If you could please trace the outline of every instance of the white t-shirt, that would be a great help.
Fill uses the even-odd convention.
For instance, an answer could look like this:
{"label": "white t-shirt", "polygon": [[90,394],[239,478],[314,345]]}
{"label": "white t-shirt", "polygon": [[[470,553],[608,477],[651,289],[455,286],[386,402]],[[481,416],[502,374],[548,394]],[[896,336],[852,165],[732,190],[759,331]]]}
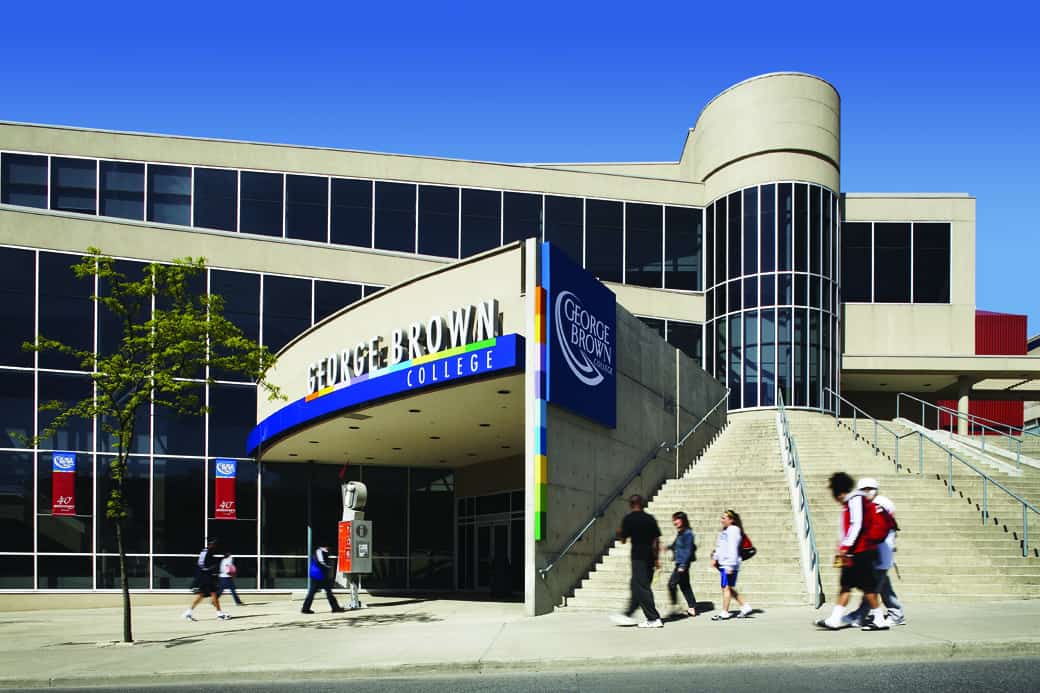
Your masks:
{"label": "white t-shirt", "polygon": [[229,568],[234,565],[234,556],[228,555],[221,560],[219,567],[219,577],[225,578],[232,577],[229,572]]}

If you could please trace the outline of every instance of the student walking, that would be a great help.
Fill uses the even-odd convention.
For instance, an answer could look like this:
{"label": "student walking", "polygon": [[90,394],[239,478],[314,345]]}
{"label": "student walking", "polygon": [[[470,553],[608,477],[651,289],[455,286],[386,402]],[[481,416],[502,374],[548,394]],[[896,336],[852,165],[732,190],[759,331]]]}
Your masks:
{"label": "student walking", "polygon": [[840,540],[835,557],[835,565],[841,565],[840,584],[840,593],[829,617],[815,622],[818,627],[835,631],[845,626],[842,619],[853,589],[861,589],[870,610],[863,624],[863,631],[888,630],[890,626],[878,599],[876,578],[874,567],[878,560],[878,546],[885,537],[875,538],[875,531],[879,526],[873,504],[860,490],[855,490],[855,483],[849,475],[839,471],[830,477],[829,486],[835,501],[842,505],[839,534]]}
{"label": "student walking", "polygon": [[711,617],[713,621],[729,620],[733,616],[730,611],[731,600],[735,599],[741,607],[735,618],[746,618],[752,611],[752,606],[742,598],[736,588],[737,580],[741,564],[740,548],[744,537],[742,522],[739,515],[734,510],[726,509],[720,517],[721,529],[717,539],[711,562],[713,568],[717,569],[720,575],[720,585],[722,592],[723,611]]}
{"label": "student walking", "polygon": [[631,594],[627,610],[620,614],[615,614],[610,618],[618,625],[635,625],[636,621],[630,617],[637,607],[641,608],[645,618],[645,622],[637,624],[642,628],[662,628],[663,624],[655,605],[651,586],[654,570],[660,568],[659,555],[659,541],[661,533],[655,518],[644,511],[644,499],[639,495],[632,495],[629,500],[630,511],[623,519],[621,527],[617,531],[617,536],[624,543],[631,539],[631,575],[630,584]]}
{"label": "student walking", "polygon": [[[860,491],[864,493],[865,497],[874,503],[876,513],[887,512],[890,519],[885,519],[890,528],[884,540],[878,547],[878,558],[874,566],[876,584],[879,598],[887,609],[886,617],[891,625],[907,625],[902,605],[894,591],[889,573],[894,566],[895,540],[899,528],[895,516],[895,504],[888,498],[878,494],[878,482],[872,478],[860,479],[857,485]],[[861,627],[869,613],[869,605],[864,598],[855,612],[843,616],[843,623],[853,627]]]}
{"label": "student walking", "polygon": [[218,544],[217,539],[211,537],[207,543],[207,547],[200,553],[197,564],[198,572],[198,589],[189,608],[181,615],[185,620],[194,621],[193,610],[204,598],[210,597],[217,614],[218,619],[227,620],[232,617],[222,611],[220,606],[217,579],[220,563],[220,559],[216,552]]}
{"label": "student walking", "polygon": [[697,616],[696,600],[690,584],[690,565],[695,559],[695,536],[689,524],[688,515],[684,512],[680,511],[673,514],[672,521],[677,533],[675,540],[669,548],[673,551],[674,561],[674,567],[668,582],[668,591],[674,616],[682,615],[682,611],[678,608],[677,589],[681,591],[687,604],[686,615],[693,617]]}
{"label": "student walking", "polygon": [[235,577],[237,573],[237,568],[234,561],[234,556],[228,552],[221,560],[219,566],[219,586],[217,596],[221,596],[226,591],[230,591],[236,605],[244,605],[237,593],[235,582]]}
{"label": "student walking", "polygon": [[310,586],[300,613],[313,614],[311,607],[314,597],[319,589],[324,590],[325,594],[330,606],[331,612],[340,613],[347,611],[338,604],[332,589],[332,569],[328,561],[328,546],[323,544],[316,548],[310,560],[309,572],[310,576]]}

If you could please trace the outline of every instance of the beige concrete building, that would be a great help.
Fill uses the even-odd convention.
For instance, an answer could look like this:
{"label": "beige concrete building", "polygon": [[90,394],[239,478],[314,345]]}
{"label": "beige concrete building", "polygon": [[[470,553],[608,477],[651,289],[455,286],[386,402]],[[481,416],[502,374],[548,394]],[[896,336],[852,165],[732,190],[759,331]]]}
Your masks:
{"label": "beige concrete building", "polygon": [[[256,425],[279,415],[246,383],[219,380],[204,387],[214,412],[195,421],[154,410],[133,452],[142,495],[138,531],[130,540],[135,588],[174,589],[188,584],[202,536],[216,531],[240,554],[240,586],[277,590],[305,583],[308,542],[339,518],[337,465],[370,487],[372,519],[382,530],[372,588],[490,590],[493,557],[508,546],[512,590],[524,589],[532,610],[543,611],[586,566],[579,561],[561,571],[560,583],[540,594],[535,574],[619,480],[666,428],[670,445],[728,388],[728,411],[786,406],[831,412],[837,392],[872,412],[890,414],[897,392],[967,401],[977,383],[999,379],[1034,380],[1040,371],[1037,357],[975,355],[975,199],[963,193],[882,194],[842,191],[840,130],[841,100],[835,87],[812,74],[778,73],[751,78],[721,93],[703,108],[674,162],[506,164],[0,122],[0,244],[3,335],[0,375],[9,411],[0,453],[5,459],[5,544],[0,547],[0,589],[107,589],[115,586],[112,538],[103,519],[108,446],[90,422],[72,425],[45,448],[24,448],[15,433],[33,434],[46,424],[35,408],[44,398],[74,398],[89,390],[89,376],[57,358],[23,353],[19,345],[38,331],[80,346],[103,343],[106,323],[89,299],[97,288],[72,282],[67,267],[91,246],[125,261],[125,267],[189,255],[207,257],[206,289],[226,296],[228,313],[248,335],[282,353],[277,375],[293,402],[362,375],[437,352],[432,330],[447,330],[459,310],[490,321],[484,333],[459,331],[484,341],[514,335],[524,343],[511,370],[480,375],[471,385],[342,405],[335,436],[324,436],[334,419],[295,423],[248,450],[244,442]],[[577,476],[558,490],[537,474],[535,428],[534,292],[543,251],[535,241],[550,243],[617,297],[618,396],[640,383],[651,396],[636,408],[617,408],[614,428],[548,407],[548,458],[572,457],[576,440],[615,447],[617,466],[600,478]],[[55,449],[79,455],[76,516],[48,514],[49,456]],[[217,458],[237,461],[238,518],[219,521],[213,513],[215,462]],[[415,324],[424,350],[393,362],[394,334]],[[371,416],[373,433],[348,442],[345,428],[349,415]],[[434,429],[413,426],[414,415],[434,410]],[[538,513],[549,513],[540,536]]]}

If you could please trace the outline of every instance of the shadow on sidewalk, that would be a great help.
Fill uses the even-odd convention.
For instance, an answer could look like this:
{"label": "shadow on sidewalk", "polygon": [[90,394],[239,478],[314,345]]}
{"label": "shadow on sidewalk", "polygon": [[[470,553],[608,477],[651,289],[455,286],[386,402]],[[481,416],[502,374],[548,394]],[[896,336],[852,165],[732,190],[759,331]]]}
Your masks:
{"label": "shadow on sidewalk", "polygon": [[[329,631],[364,628],[414,623],[431,623],[443,620],[428,613],[401,613],[397,614],[374,614],[344,615],[318,620],[310,620],[300,615],[297,620],[223,630],[203,632],[177,636],[166,639],[139,639],[135,641],[135,646],[158,646],[169,648],[203,642],[215,642],[219,638],[233,637],[244,633],[268,631],[276,632],[307,631]],[[63,642],[45,646],[50,648],[73,646],[97,646],[97,642]],[[248,616],[234,617],[233,621],[239,621],[251,618],[259,618],[264,615],[257,614]]]}

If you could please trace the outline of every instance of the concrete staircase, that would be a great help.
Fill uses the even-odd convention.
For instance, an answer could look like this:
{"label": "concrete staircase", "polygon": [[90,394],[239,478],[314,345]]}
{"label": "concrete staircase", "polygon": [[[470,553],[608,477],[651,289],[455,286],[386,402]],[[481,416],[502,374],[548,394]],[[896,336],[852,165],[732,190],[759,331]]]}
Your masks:
{"label": "concrete staircase", "polygon": [[[1009,515],[1011,506],[997,499],[990,489],[991,511],[998,520],[984,525],[975,504],[981,500],[981,483],[977,487],[964,472],[955,469],[953,497],[948,496],[946,481],[947,455],[925,442],[925,475],[918,476],[916,437],[904,438],[900,448],[901,471],[893,465],[894,449],[878,455],[871,445],[874,430],[860,422],[859,438],[844,423],[839,427],[830,415],[789,410],[790,428],[799,448],[821,559],[823,586],[830,601],[837,593],[838,571],[831,566],[830,557],[837,543],[839,507],[827,489],[827,479],[834,471],[845,471],[855,478],[870,476],[878,479],[881,493],[893,499],[900,527],[896,560],[902,576],[892,579],[896,593],[910,605],[921,602],[946,602],[964,598],[984,601],[1040,597],[1040,559],[1021,557],[1020,526],[1017,531]],[[1034,537],[1040,541],[1040,521],[1036,522]],[[1017,505],[1018,522],[1021,526],[1021,505]],[[885,422],[895,432],[907,431]]]}
{"label": "concrete staircase", "polygon": [[[671,514],[681,509],[688,514],[698,543],[697,560],[691,567],[691,582],[698,602],[713,601],[718,609],[721,605],[718,573],[710,568],[710,556],[720,529],[719,516],[724,509],[735,509],[739,514],[759,553],[744,565],[739,577],[740,592],[757,608],[781,605],[804,605],[809,603],[801,568],[789,492],[780,459],[774,411],[730,414],[728,427],[683,477],[667,481],[646,510],[656,518],[662,532],[662,547],[674,541],[675,532],[671,523]],[[601,562],[581,584],[564,609],[568,611],[617,611],[626,605],[629,595],[630,545],[615,543]],[[660,572],[654,581],[655,601],[662,614],[668,614],[667,580],[673,565],[671,553],[662,551]]]}

